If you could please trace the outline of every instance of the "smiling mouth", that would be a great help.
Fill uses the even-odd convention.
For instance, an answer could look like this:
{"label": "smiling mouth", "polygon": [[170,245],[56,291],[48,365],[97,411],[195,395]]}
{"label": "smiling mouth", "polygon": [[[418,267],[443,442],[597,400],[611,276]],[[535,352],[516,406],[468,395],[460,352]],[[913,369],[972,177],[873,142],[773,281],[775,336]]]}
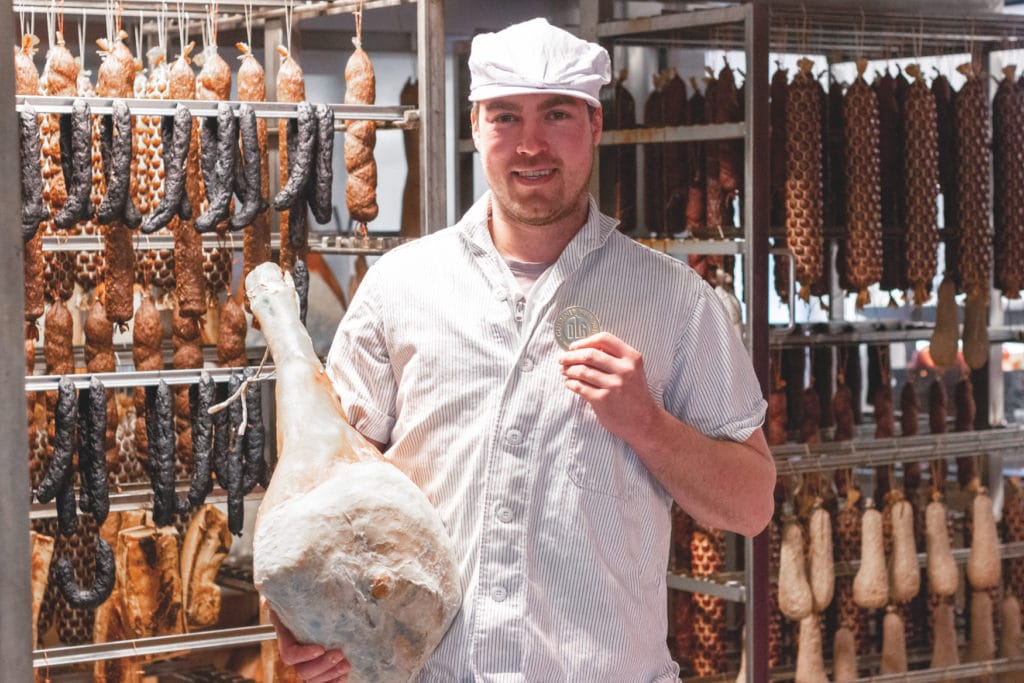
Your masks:
{"label": "smiling mouth", "polygon": [[514,171],[514,174],[520,177],[528,179],[536,179],[552,175],[555,172],[551,169],[545,169],[547,170],[525,171]]}

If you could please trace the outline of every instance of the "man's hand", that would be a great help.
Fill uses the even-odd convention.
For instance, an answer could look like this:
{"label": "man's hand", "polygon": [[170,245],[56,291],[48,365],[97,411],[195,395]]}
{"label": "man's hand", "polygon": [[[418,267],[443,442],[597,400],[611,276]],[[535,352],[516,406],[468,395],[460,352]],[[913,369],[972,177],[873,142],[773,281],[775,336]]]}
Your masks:
{"label": "man's hand", "polygon": [[641,354],[616,336],[606,332],[599,333],[574,342],[560,360],[566,387],[586,400],[592,407],[600,423],[606,430],[628,442],[638,433],[642,433],[656,416],[657,408],[648,388]]}
{"label": "man's hand", "polygon": [[281,658],[284,663],[290,666],[308,683],[346,683],[351,666],[340,650],[325,651],[320,645],[303,645],[298,643],[289,629],[282,624],[273,610],[268,610],[270,619],[276,631]]}

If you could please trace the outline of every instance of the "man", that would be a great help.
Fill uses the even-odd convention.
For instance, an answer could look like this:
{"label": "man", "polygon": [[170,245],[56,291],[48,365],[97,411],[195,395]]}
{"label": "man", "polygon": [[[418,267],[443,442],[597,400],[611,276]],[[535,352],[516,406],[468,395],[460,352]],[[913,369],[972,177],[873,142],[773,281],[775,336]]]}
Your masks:
{"label": "man", "polygon": [[[372,266],[337,332],[327,366],[351,422],[422,488],[442,517],[459,553],[464,604],[444,640],[418,676],[420,681],[676,681],[679,671],[666,649],[666,573],[672,500],[703,524],[751,535],[761,532],[771,516],[775,468],[760,428],[766,408],[748,358],[715,293],[689,267],[620,235],[612,219],[601,215],[587,190],[594,151],[603,129],[598,89],[611,78],[606,50],[537,19],[474,38],[470,59],[473,136],[490,188],[457,225],[392,251]],[[298,644],[279,626],[282,657],[311,682],[344,680],[348,667],[341,652]]]}

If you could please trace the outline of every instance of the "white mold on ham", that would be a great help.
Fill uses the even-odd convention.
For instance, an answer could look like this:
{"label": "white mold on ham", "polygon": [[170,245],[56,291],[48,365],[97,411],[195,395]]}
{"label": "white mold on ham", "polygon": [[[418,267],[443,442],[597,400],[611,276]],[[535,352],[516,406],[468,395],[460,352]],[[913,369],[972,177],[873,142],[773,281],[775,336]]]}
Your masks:
{"label": "white mold on ham", "polygon": [[442,638],[462,603],[454,547],[440,518],[422,491],[348,424],[341,405],[301,323],[295,290],[290,275],[269,261],[254,268],[246,278],[246,291],[276,364],[278,463],[258,512],[254,541],[254,576],[257,589],[300,642],[342,649],[352,666],[352,683],[381,683],[407,681],[420,669]]}

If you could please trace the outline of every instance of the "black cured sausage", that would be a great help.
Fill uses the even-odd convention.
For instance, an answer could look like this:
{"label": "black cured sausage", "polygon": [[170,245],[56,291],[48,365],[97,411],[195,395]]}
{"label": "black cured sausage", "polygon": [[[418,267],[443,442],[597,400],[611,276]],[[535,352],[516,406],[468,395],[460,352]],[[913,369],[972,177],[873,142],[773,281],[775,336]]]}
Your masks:
{"label": "black cured sausage", "polygon": [[113,589],[115,581],[115,562],[113,552],[108,542],[98,535],[96,541],[96,558],[95,579],[93,587],[88,589],[82,589],[78,584],[75,578],[73,565],[67,557],[61,557],[58,561],[56,567],[56,577],[62,593],[69,604],[80,609],[94,609],[105,601],[110,595]]}

